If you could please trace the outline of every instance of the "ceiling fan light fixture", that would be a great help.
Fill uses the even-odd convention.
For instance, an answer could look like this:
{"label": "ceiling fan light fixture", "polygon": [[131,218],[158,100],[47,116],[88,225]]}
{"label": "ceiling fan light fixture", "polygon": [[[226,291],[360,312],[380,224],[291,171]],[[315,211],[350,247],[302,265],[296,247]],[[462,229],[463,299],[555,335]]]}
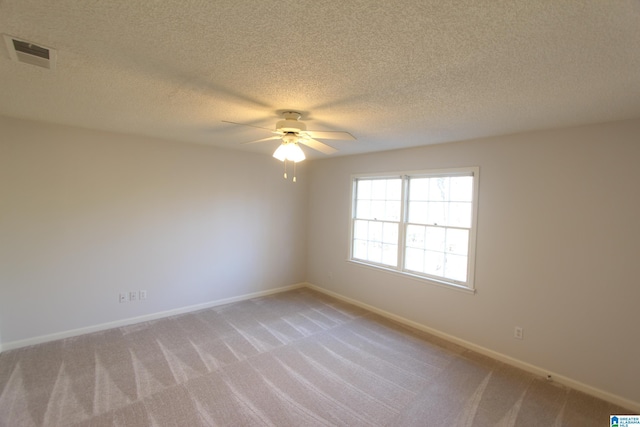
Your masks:
{"label": "ceiling fan light fixture", "polygon": [[273,157],[281,161],[288,161],[299,162],[305,160],[305,156],[304,153],[297,143],[298,142],[290,142],[284,141],[276,150],[273,155]]}

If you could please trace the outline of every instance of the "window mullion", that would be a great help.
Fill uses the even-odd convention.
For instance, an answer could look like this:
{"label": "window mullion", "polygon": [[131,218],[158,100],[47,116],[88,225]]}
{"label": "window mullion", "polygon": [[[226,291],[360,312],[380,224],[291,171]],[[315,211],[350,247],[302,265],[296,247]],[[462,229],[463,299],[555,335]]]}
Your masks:
{"label": "window mullion", "polygon": [[408,178],[407,174],[402,176],[401,199],[401,208],[398,235],[398,262],[397,269],[400,271],[404,271],[404,259],[406,248],[406,230],[408,202]]}

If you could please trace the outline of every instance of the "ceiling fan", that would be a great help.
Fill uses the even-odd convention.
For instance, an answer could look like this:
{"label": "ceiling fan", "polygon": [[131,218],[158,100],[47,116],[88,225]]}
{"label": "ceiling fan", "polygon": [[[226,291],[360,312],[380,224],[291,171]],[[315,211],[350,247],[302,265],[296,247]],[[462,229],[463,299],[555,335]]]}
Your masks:
{"label": "ceiling fan", "polygon": [[[315,139],[352,140],[357,139],[348,132],[338,131],[313,131],[307,130],[305,123],[300,121],[301,115],[299,112],[291,111],[286,111],[282,113],[283,119],[276,122],[275,131],[266,128],[258,127],[269,131],[276,135],[246,143],[244,144],[257,143],[272,140],[282,139],[282,143],[273,156],[283,161],[288,160],[296,162],[304,160],[304,154],[297,144],[301,144],[327,155],[335,153],[336,149]],[[244,124],[227,121],[222,122],[236,125],[251,126]],[[292,155],[280,158],[282,154],[292,152]],[[285,146],[298,147],[294,148],[283,149]],[[300,153],[295,156],[294,153]]]}

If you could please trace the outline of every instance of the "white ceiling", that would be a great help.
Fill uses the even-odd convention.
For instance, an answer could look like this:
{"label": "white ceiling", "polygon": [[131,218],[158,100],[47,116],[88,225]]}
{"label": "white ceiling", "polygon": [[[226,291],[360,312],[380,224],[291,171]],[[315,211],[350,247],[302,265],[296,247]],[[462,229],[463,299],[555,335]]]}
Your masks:
{"label": "white ceiling", "polygon": [[346,155],[510,133],[640,117],[640,0],[558,0],[478,1],[404,0],[180,0],[0,0],[0,32],[58,50],[57,68],[53,71],[12,61],[5,45],[0,48],[0,114],[4,115],[257,152],[271,153],[279,142],[244,145],[240,143],[269,136],[264,130],[226,124],[223,120],[273,128],[281,110],[300,110],[310,130],[348,130],[358,141],[326,141]]}

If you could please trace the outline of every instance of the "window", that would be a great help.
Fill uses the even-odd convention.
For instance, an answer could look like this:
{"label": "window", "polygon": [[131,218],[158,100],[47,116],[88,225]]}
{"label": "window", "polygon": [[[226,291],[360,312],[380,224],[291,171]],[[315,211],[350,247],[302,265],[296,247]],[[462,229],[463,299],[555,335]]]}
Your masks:
{"label": "window", "polygon": [[478,181],[478,167],[433,171],[426,171],[380,176],[357,176],[353,178],[352,226],[350,260],[406,274],[453,286],[473,289],[476,208]]}

